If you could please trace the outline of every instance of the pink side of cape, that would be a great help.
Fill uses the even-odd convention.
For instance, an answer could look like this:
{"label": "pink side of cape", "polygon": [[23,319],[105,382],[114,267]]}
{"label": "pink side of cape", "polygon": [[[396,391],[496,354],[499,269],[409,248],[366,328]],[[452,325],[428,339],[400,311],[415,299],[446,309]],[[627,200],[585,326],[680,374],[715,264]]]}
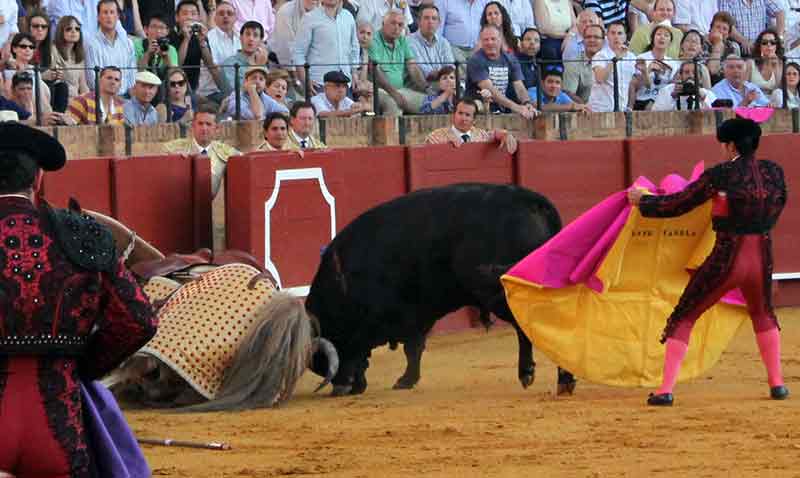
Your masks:
{"label": "pink side of cape", "polygon": [[[512,267],[506,274],[517,278],[551,288],[560,288],[582,283],[591,289],[599,293],[604,290],[604,285],[596,273],[628,219],[631,210],[626,191],[619,191],[611,195],[567,225],[557,235]],[[643,187],[657,194],[671,194],[682,190],[701,175],[704,169],[703,161],[695,166],[689,180],[675,174],[666,175],[657,188],[647,177],[638,177],[634,183],[634,187]],[[736,304],[744,304],[744,298],[738,289],[728,293],[722,300],[727,303]]]}

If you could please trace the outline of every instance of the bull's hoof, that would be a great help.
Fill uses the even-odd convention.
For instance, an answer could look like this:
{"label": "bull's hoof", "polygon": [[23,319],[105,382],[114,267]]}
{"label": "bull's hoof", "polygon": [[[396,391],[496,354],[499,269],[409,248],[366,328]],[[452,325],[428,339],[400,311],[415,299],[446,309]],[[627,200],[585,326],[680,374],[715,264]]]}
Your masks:
{"label": "bull's hoof", "polygon": [[353,384],[349,393],[351,395],[356,395],[363,394],[367,388],[367,382],[365,378],[356,378]]}
{"label": "bull's hoof", "polygon": [[575,389],[577,381],[573,381],[565,383],[559,383],[557,387],[557,395],[559,396],[568,395],[572,395]]}
{"label": "bull's hoof", "polygon": [[393,389],[400,390],[413,389],[416,384],[418,380],[407,378],[404,376],[399,378],[395,384],[394,383]]}
{"label": "bull's hoof", "polygon": [[331,397],[337,397],[349,395],[351,393],[352,387],[351,385],[334,385],[333,390],[331,393]]}
{"label": "bull's hoof", "polygon": [[531,370],[530,372],[526,373],[520,373],[519,378],[521,384],[524,389],[527,389],[530,385],[534,383],[535,379],[535,371]]}

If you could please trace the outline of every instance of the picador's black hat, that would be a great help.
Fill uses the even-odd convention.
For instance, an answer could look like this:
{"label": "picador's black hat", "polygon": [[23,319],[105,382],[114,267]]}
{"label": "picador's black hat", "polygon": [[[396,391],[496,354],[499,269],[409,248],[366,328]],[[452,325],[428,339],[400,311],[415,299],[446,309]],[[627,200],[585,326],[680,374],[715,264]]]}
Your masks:
{"label": "picador's black hat", "polygon": [[740,141],[749,137],[756,148],[762,132],[759,124],[750,119],[736,117],[725,121],[717,128],[717,140],[722,143],[727,143]]}
{"label": "picador's black hat", "polygon": [[0,126],[0,152],[25,152],[32,156],[43,171],[55,171],[61,169],[66,161],[66,153],[63,147],[55,138],[40,130],[15,122],[2,122]]}

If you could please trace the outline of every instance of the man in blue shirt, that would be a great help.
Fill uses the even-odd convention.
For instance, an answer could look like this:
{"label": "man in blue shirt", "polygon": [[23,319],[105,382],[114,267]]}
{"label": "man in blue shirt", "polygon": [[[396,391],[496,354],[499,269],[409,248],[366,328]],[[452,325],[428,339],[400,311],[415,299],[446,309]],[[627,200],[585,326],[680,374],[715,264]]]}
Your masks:
{"label": "man in blue shirt", "polygon": [[731,108],[742,107],[765,107],[769,105],[769,100],[760,88],[756,85],[750,82],[744,80],[745,76],[745,62],[740,56],[730,55],[723,62],[724,79],[717,83],[712,90],[717,99],[716,101],[723,100],[730,100],[732,103]]}
{"label": "man in blue shirt", "polygon": [[123,107],[123,114],[126,122],[129,126],[154,125],[158,123],[158,115],[151,103],[158,91],[161,81],[154,73],[148,71],[144,71],[136,74],[134,87],[131,89],[132,94],[130,99],[126,101]]}
{"label": "man in blue shirt", "polygon": [[[562,82],[563,78],[562,73],[557,69],[551,68],[544,71],[543,76],[543,85],[541,103],[541,111],[557,111],[562,112],[567,111],[590,112],[588,105],[574,102],[562,89]],[[537,103],[537,96],[538,92],[536,87],[532,87],[528,89],[528,93],[533,102]]]}

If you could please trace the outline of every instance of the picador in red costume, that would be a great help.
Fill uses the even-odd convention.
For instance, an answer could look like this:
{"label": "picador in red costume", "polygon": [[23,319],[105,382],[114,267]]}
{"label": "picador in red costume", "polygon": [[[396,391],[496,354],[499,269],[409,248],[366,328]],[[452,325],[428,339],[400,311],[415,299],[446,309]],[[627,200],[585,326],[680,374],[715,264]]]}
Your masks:
{"label": "picador in red costume", "polygon": [[155,334],[156,320],[147,298],[116,254],[114,241],[110,232],[78,209],[58,210],[35,198],[44,171],[54,171],[63,167],[66,160],[65,150],[55,139],[42,132],[17,123],[2,123],[0,127],[0,304],[0,475],[9,473],[14,477],[83,478],[90,475],[90,454],[81,406],[80,382],[103,376],[144,345]]}
{"label": "picador in red costume", "polygon": [[692,328],[697,319],[729,290],[739,288],[744,295],[762,359],[767,369],[771,398],[786,399],[789,393],[784,384],[781,370],[779,329],[771,302],[772,250],[770,233],[785,206],[787,195],[782,168],[774,162],[756,159],[754,155],[762,132],[757,123],[749,119],[737,118],[725,121],[717,130],[717,139],[722,145],[726,161],[706,171],[682,192],[666,196],[643,195],[642,191],[631,189],[628,194],[631,203],[637,204],[644,217],[669,217],[681,215],[712,198],[712,221],[716,239],[712,252],[691,278],[667,323],[662,339],[666,344],[666,350],[662,386],[648,398],[648,405],[669,406],[673,404],[673,390],[682,361],[686,353]]}

